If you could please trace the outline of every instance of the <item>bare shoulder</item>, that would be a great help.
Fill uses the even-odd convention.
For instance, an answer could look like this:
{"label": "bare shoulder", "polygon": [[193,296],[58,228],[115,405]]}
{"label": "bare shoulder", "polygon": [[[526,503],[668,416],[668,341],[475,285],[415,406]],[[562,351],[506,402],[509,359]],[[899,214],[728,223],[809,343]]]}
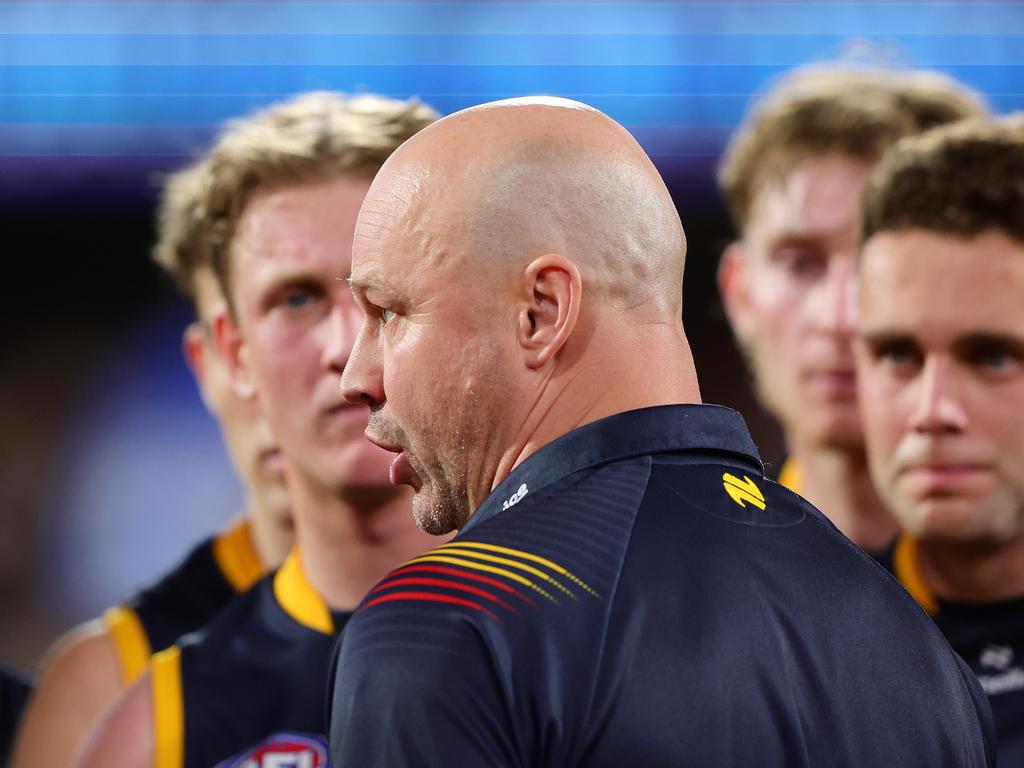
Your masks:
{"label": "bare shoulder", "polygon": [[152,680],[148,670],[140,676],[86,737],[81,748],[72,764],[78,768],[148,768],[153,765],[154,740],[153,729]]}
{"label": "bare shoulder", "polygon": [[75,749],[89,728],[116,700],[122,690],[121,669],[114,641],[103,620],[96,620],[73,629],[54,644],[44,658],[42,675],[26,709],[14,749],[13,768],[27,768],[40,765],[64,766],[69,764]]}

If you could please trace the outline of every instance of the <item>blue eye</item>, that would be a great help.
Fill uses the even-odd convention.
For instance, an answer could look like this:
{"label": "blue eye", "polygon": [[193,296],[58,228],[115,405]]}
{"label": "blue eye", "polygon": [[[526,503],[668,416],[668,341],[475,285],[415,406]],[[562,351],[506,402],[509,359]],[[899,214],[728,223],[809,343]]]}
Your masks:
{"label": "blue eye", "polygon": [[307,305],[310,301],[309,293],[296,291],[288,294],[284,298],[285,305],[293,309],[299,309]]}
{"label": "blue eye", "polygon": [[395,312],[391,310],[385,308],[381,308],[380,311],[382,322],[386,324],[395,316]]}
{"label": "blue eye", "polygon": [[897,340],[880,345],[874,349],[874,356],[876,360],[883,364],[891,371],[903,375],[912,375],[923,363],[920,350],[913,344],[903,340]]}

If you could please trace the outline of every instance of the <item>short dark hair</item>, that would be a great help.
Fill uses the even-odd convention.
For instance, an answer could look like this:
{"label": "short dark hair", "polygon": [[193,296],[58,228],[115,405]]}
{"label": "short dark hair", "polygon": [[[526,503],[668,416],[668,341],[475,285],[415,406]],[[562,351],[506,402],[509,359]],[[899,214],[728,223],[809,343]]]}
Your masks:
{"label": "short dark hair", "polygon": [[1024,244],[1024,113],[999,120],[973,120],[940,128],[901,141],[887,153],[871,175],[864,191],[861,236],[863,242],[878,232],[917,228],[970,238],[993,228]]}

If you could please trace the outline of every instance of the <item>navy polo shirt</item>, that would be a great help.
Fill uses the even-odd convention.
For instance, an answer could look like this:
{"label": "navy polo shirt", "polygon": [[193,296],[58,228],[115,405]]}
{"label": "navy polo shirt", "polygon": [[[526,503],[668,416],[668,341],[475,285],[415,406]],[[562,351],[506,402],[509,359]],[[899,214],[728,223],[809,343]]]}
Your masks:
{"label": "navy polo shirt", "polygon": [[892,577],[839,533],[814,507],[767,478],[740,415],[717,406],[681,405],[634,410],[591,423],[550,443],[517,467],[482,504],[456,539],[400,566],[370,592],[342,634],[330,722],[331,763],[338,766],[779,766],[984,766],[993,764],[991,715],[977,682],[926,616]]}

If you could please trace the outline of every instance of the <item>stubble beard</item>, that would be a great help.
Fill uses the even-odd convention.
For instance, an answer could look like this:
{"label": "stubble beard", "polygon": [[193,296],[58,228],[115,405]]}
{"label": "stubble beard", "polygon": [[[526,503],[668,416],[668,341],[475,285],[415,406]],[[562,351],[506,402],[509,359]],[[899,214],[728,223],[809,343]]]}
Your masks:
{"label": "stubble beard", "polygon": [[427,434],[426,443],[443,449],[435,451],[433,465],[425,473],[424,484],[413,500],[413,512],[417,525],[425,532],[432,535],[442,535],[462,528],[475,510],[471,504],[471,485],[474,481],[469,468],[485,466],[488,449],[493,446],[499,418],[500,398],[500,383],[508,380],[501,375],[497,354],[491,349],[481,354],[471,383],[452,392],[446,400],[452,410],[452,420]]}

